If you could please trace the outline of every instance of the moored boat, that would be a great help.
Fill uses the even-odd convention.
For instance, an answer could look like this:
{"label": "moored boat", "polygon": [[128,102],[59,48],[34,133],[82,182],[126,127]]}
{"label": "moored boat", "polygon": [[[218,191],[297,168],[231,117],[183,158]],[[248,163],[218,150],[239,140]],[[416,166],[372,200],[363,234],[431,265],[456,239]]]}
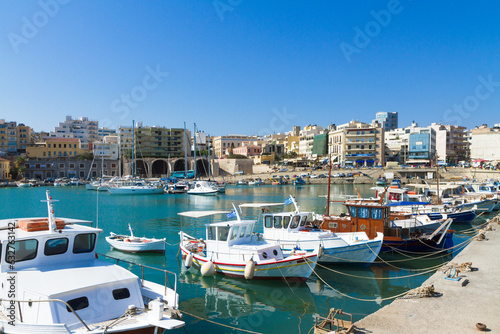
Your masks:
{"label": "moored boat", "polygon": [[166,245],[165,238],[161,239],[150,238],[142,237],[135,237],[131,227],[129,223],[128,227],[130,231],[130,235],[118,235],[112,232],[105,239],[111,246],[119,250],[126,252],[138,253],[139,252],[157,252],[164,253]]}
{"label": "moored boat", "polygon": [[[311,274],[316,264],[318,253],[297,252],[296,254],[284,254],[280,246],[276,244],[269,243],[252,232],[257,222],[253,220],[241,220],[235,209],[233,212],[237,220],[219,222],[206,225],[206,240],[198,239],[180,231],[180,248],[188,267],[194,264],[201,268],[202,275],[207,276],[218,273],[230,276],[251,279],[284,280],[305,281]],[[226,213],[218,211],[209,212],[184,212],[178,214],[185,217],[197,218]]]}
{"label": "moored boat", "polygon": [[203,180],[196,180],[198,181],[194,181],[194,183],[193,188],[189,189],[186,193],[193,195],[204,195],[213,196],[217,194],[218,190],[214,187],[207,181]]}
{"label": "moored boat", "polygon": [[[127,267],[138,266],[141,273],[141,278],[117,264],[122,260],[114,259],[115,264],[99,259],[95,251],[97,239],[102,230],[84,225],[91,222],[73,219],[54,217],[53,201],[47,189],[48,218],[21,218],[5,219],[0,221],[0,236],[2,245],[8,256],[2,257],[0,274],[2,301],[0,309],[0,324],[3,333],[65,333],[69,334],[86,333],[152,333],[156,328],[169,329],[184,327],[184,322],[179,319],[177,285],[171,288],[147,280],[144,272],[145,266],[127,262]],[[161,269],[157,269],[164,274],[177,282],[176,274]],[[7,293],[14,277],[16,290],[11,294]]]}
{"label": "moored boat", "polygon": [[322,251],[322,255],[318,258],[318,262],[327,263],[372,263],[377,257],[382,245],[383,236],[383,232],[378,232],[374,238],[370,239],[364,231],[344,233],[335,233],[317,228],[311,218],[314,215],[310,212],[301,212],[294,198],[291,196],[283,203],[250,203],[240,205],[240,208],[264,208],[277,205],[294,205],[294,211],[272,213],[267,211],[260,216],[263,223],[263,236],[266,241],[279,244],[284,252],[290,252],[296,249],[300,249],[310,252],[315,250],[321,245]]}

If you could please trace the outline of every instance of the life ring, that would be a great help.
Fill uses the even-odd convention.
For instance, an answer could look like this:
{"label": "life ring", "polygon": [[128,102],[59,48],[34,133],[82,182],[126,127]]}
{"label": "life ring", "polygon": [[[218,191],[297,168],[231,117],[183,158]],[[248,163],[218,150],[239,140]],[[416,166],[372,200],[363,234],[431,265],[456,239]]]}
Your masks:
{"label": "life ring", "polygon": [[365,224],[361,224],[360,229],[364,231],[366,229],[366,225]]}

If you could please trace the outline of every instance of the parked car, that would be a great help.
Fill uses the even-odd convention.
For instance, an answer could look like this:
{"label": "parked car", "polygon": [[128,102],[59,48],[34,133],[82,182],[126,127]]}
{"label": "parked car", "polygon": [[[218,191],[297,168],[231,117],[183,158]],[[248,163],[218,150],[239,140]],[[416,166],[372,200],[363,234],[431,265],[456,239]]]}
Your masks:
{"label": "parked car", "polygon": [[352,173],[347,173],[346,177],[352,177],[355,175]]}
{"label": "parked car", "polygon": [[289,170],[286,168],[281,168],[283,169],[279,169],[279,172],[286,172]]}
{"label": "parked car", "polygon": [[318,177],[321,178],[326,178],[329,176],[325,174],[319,174]]}
{"label": "parked car", "polygon": [[318,175],[316,174],[312,174],[311,173],[310,178],[318,178]]}

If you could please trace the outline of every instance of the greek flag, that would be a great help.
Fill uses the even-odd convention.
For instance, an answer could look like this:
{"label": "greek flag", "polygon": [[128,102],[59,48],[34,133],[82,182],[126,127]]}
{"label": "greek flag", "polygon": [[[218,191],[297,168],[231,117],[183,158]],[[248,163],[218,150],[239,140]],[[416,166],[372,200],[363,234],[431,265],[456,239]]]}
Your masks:
{"label": "greek flag", "polygon": [[291,196],[285,200],[284,204],[287,205],[293,204],[293,200]]}
{"label": "greek flag", "polygon": [[233,211],[229,213],[226,215],[228,219],[232,218],[237,217],[237,214],[235,210],[233,210]]}

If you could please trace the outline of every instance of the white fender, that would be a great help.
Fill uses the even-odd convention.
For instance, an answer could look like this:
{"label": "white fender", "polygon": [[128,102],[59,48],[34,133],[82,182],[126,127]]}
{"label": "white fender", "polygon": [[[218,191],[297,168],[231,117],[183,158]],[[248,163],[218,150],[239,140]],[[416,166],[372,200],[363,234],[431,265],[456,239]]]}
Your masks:
{"label": "white fender", "polygon": [[186,256],[185,261],[185,266],[188,270],[191,266],[193,261],[193,255],[194,254],[190,253]]}
{"label": "white fender", "polygon": [[324,245],[320,244],[318,250],[317,258],[319,259],[323,254],[323,246]]}
{"label": "white fender", "polygon": [[244,274],[245,279],[250,280],[254,277],[255,269],[255,263],[251,258],[246,264]]}
{"label": "white fender", "polygon": [[201,268],[200,271],[202,275],[202,276],[206,277],[211,276],[215,274],[215,267],[212,261],[207,261],[209,262],[204,263]]}

